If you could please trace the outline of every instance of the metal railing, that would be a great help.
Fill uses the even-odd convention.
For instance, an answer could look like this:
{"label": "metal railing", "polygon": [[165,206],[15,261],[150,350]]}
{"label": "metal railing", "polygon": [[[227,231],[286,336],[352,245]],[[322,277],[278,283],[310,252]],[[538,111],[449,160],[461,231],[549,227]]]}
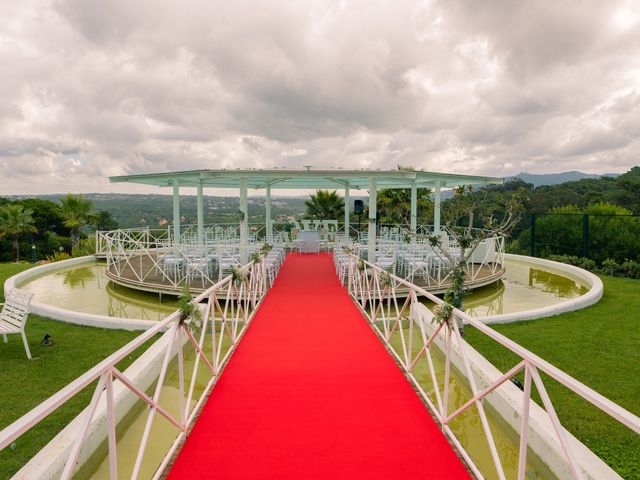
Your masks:
{"label": "metal railing", "polygon": [[[136,396],[148,406],[148,412],[143,433],[136,456],[131,478],[138,478],[147,446],[154,417],[158,414],[166,419],[175,429],[176,437],[155,470],[154,478],[158,478],[193,422],[202,403],[212,388],[254,316],[267,290],[266,274],[264,261],[250,263],[240,269],[239,274],[227,276],[194,299],[192,303],[200,310],[200,302],[205,301],[202,322],[199,327],[181,317],[181,311],[176,311],[114,353],[0,432],[0,450],[5,448],[88,386],[97,381],[93,396],[86,410],[82,414],[82,423],[71,447],[60,478],[67,479],[72,477],[77,467],[77,462],[95,416],[99,403],[106,402],[107,437],[110,478],[117,479],[119,462],[117,454],[116,433],[117,422],[115,394],[116,387]],[[117,367],[119,362],[144,346],[146,342],[163,332],[164,345],[161,353],[162,363],[153,393],[148,393]],[[175,415],[161,405],[160,397],[172,359],[177,356],[178,386],[180,398],[179,413]],[[197,396],[196,387],[201,362],[207,375],[206,388]],[[195,356],[195,362],[190,378],[185,368],[185,355],[190,352]]]}
{"label": "metal railing", "polygon": [[[640,418],[619,406],[556,367],[462,311],[454,309],[445,321],[434,321],[434,314],[418,299],[428,299],[442,310],[444,302],[433,294],[354,255],[350,255],[347,284],[348,291],[372,326],[389,349],[447,434],[478,478],[485,478],[463,444],[464,440],[458,437],[451,428],[451,422],[475,405],[498,477],[505,480],[506,476],[491,430],[483,400],[520,372],[524,371],[524,384],[520,411],[519,448],[517,472],[517,480],[524,480],[529,438],[532,384],[535,385],[572,477],[581,480],[585,475],[575,456],[575,446],[559,419],[539,373],[544,373],[623,425],[640,434]],[[473,327],[517,356],[519,360],[513,368],[480,386],[473,372],[470,357],[471,347],[463,340],[457,320]],[[456,366],[471,391],[471,398],[454,411],[449,404],[452,370]],[[432,354],[434,350],[445,357],[444,377],[442,390],[435,369]],[[428,365],[428,385],[423,385],[414,374],[417,363],[426,361]],[[399,289],[409,289],[409,294],[398,295]],[[433,391],[434,400],[426,391]]]}

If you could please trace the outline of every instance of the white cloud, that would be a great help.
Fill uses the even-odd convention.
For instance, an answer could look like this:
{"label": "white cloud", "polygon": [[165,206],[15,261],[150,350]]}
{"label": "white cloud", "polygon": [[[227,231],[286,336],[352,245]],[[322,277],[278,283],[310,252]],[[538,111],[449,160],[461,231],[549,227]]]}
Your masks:
{"label": "white cloud", "polygon": [[473,0],[271,2],[266,0],[231,2],[189,0],[185,2],[69,0],[0,1],[0,90],[0,194],[20,193],[131,190],[137,187],[108,184],[107,175],[183,169],[289,166],[394,168],[399,164],[434,170],[492,175],[582,169],[596,172],[623,171],[637,162],[640,145],[640,35],[638,2],[589,0],[584,2],[483,2],[482,8]]}

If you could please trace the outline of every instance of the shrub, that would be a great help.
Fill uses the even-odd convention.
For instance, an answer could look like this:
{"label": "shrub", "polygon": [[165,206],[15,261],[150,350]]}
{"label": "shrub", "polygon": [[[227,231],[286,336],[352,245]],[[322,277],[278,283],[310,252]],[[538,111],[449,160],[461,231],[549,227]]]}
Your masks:
{"label": "shrub", "polygon": [[58,251],[53,253],[53,255],[49,255],[45,258],[50,262],[54,262],[71,259],[72,257],[69,253],[62,251]]}
{"label": "shrub", "polygon": [[94,255],[96,252],[96,243],[95,236],[91,236],[87,238],[80,239],[77,245],[72,248],[72,257],[78,257],[90,255]]}
{"label": "shrub", "polygon": [[548,258],[551,260],[571,265],[578,266],[579,264],[580,259],[576,256],[566,255],[550,255]]}
{"label": "shrub", "polygon": [[577,266],[583,269],[590,271],[595,271],[597,266],[595,261],[589,258],[585,258],[583,257],[578,260]]}
{"label": "shrub", "polygon": [[621,269],[624,275],[629,278],[636,278],[634,279],[640,278],[640,263],[633,260],[627,259],[621,264]]}
{"label": "shrub", "polygon": [[620,266],[614,259],[608,258],[602,262],[602,272],[607,275],[611,275],[612,276],[619,272]]}

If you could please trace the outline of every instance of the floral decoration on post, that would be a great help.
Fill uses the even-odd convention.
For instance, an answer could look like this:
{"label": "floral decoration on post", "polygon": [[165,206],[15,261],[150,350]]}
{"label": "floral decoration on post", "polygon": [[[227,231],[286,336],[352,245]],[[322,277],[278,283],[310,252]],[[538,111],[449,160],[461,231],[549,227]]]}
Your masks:
{"label": "floral decoration on post", "polygon": [[454,306],[450,303],[446,302],[441,304],[437,304],[432,311],[433,315],[433,322],[439,324],[445,322],[450,329],[453,325],[453,314]]}
{"label": "floral decoration on post", "polygon": [[186,327],[192,332],[202,327],[202,322],[201,324],[202,317],[201,312],[196,303],[194,303],[188,284],[185,283],[182,288],[181,293],[178,300],[178,304],[180,315],[179,321],[180,325]]}
{"label": "floral decoration on post", "polygon": [[247,273],[242,270],[241,268],[233,266],[234,267],[231,267],[230,271],[232,278],[233,283],[237,286],[247,281]]}

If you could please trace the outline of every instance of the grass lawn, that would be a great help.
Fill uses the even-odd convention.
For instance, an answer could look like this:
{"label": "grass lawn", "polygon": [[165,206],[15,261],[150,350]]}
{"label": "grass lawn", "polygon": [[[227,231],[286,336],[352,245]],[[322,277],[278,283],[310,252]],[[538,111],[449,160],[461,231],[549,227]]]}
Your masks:
{"label": "grass lawn", "polygon": [[[564,314],[549,318],[494,326],[496,330],[530,350],[636,415],[640,415],[640,281],[621,278],[604,276],[604,296],[599,303],[584,310]],[[611,466],[625,479],[640,479],[640,437],[559,384],[543,375],[545,384],[563,425]],[[518,362],[516,356],[473,328],[466,328],[466,340],[503,372]]]}
{"label": "grass lawn", "polygon": [[[0,429],[4,428],[113,352],[137,336],[140,332],[134,332],[77,326],[30,315],[25,328],[34,360],[27,359],[20,335],[10,335],[8,344],[0,343]],[[14,445],[0,452],[0,479],[9,478],[80,412],[88,403],[95,387],[91,386],[78,394],[55,412],[17,440]],[[9,277],[31,266],[30,264],[4,264],[0,265],[0,286]],[[119,368],[125,368],[144,351],[143,347],[119,364]],[[49,333],[56,343],[50,347],[39,346],[45,333]],[[3,288],[0,287],[0,298],[3,302]]]}

